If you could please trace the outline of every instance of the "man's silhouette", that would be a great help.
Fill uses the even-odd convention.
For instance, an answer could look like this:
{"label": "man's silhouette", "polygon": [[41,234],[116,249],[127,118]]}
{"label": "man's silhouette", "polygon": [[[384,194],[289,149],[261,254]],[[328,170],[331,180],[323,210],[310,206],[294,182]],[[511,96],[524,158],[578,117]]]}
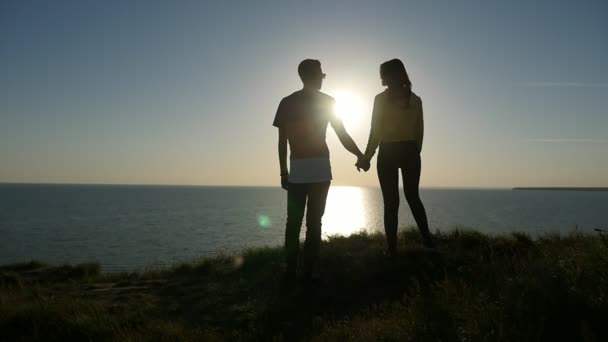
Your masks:
{"label": "man's silhouette", "polygon": [[[332,126],[344,147],[360,159],[363,155],[345,129],[340,119],[336,117],[333,110],[335,101],[331,96],[320,92],[325,75],[321,69],[321,64],[318,60],[306,59],[299,64],[298,72],[303,84],[303,89],[283,98],[279,105],[273,125],[279,129],[279,138],[278,147],[280,166],[281,186],[288,191],[287,218],[285,237],[285,248],[287,260],[286,281],[295,280],[298,261],[300,231],[305,211],[307,228],[302,261],[302,274],[305,279],[310,279],[319,253],[321,238],[321,221],[325,210],[326,200],[332,176],[326,137],[328,122]],[[290,173],[287,166],[287,142],[290,146]]]}

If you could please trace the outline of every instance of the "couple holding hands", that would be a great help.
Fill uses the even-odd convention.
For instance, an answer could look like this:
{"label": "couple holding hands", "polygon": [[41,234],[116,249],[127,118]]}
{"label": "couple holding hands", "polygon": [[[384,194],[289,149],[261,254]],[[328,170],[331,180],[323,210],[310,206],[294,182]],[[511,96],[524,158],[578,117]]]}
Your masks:
{"label": "couple holding hands", "polygon": [[[334,98],[320,91],[325,75],[318,60],[306,59],[299,64],[298,71],[304,88],[282,99],[279,105],[273,124],[279,131],[278,151],[280,164],[281,186],[288,191],[287,218],[285,237],[285,249],[287,261],[286,280],[295,280],[298,262],[300,231],[305,212],[307,228],[301,263],[303,277],[310,280],[318,256],[321,242],[321,222],[332,177],[326,134],[328,124],[332,126],[343,146],[358,158],[356,168],[368,171],[371,165],[371,159],[378,148],[377,171],[384,202],[384,224],[388,247],[387,253],[394,257],[397,252],[398,211],[400,198],[399,189],[399,168],[402,174],[405,196],[422,236],[425,246],[434,247],[433,239],[429,229],[425,209],[419,196],[419,184],[421,169],[420,155],[423,138],[423,114],[421,98],[411,91],[412,84],[402,62],[398,59],[393,59],[380,65],[381,84],[388,88],[375,97],[369,138],[366,150],[363,154],[346,131],[342,122],[334,113]],[[290,152],[290,168],[287,167],[287,146],[289,142]]]}

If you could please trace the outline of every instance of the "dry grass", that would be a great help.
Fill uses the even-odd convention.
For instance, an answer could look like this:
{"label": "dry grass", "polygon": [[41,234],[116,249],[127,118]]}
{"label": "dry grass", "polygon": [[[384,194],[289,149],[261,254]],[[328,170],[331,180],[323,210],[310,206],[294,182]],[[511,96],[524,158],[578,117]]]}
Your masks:
{"label": "dry grass", "polygon": [[521,233],[490,237],[475,231],[457,230],[438,234],[438,250],[422,249],[417,231],[407,230],[400,234],[400,256],[389,260],[382,254],[385,244],[383,235],[362,233],[347,237],[333,237],[323,244],[320,265],[321,281],[310,286],[298,285],[292,292],[282,290],[283,253],[280,247],[249,250],[238,256],[223,255],[141,273],[101,273],[98,264],[52,266],[35,262],[0,267],[0,340],[112,341],[289,340],[326,340],[483,341],[576,340],[597,341],[608,340],[608,327],[604,324],[608,313],[608,247],[599,236],[578,233],[545,235],[535,239]]}

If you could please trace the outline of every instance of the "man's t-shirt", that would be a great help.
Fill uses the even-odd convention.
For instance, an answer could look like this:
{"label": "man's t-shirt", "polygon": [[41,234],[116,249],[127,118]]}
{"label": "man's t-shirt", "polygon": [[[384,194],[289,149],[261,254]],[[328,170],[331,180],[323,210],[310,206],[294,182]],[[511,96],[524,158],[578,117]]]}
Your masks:
{"label": "man's t-shirt", "polygon": [[326,142],[327,124],[339,120],[335,115],[333,110],[335,101],[332,97],[319,91],[311,90],[300,90],[286,97],[281,101],[272,125],[284,128],[289,143],[291,164],[289,181],[293,183],[310,183],[328,181],[332,179],[329,158],[329,152]]}

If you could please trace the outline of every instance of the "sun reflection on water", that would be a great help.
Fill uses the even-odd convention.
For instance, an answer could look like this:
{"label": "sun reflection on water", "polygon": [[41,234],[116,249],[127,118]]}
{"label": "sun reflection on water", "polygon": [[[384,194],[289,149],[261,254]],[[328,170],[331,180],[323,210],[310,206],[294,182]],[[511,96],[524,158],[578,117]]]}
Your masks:
{"label": "sun reflection on water", "polygon": [[362,188],[345,186],[332,186],[329,191],[322,227],[324,237],[335,235],[343,235],[347,236],[351,234],[366,228],[367,217],[365,205],[365,195]]}

